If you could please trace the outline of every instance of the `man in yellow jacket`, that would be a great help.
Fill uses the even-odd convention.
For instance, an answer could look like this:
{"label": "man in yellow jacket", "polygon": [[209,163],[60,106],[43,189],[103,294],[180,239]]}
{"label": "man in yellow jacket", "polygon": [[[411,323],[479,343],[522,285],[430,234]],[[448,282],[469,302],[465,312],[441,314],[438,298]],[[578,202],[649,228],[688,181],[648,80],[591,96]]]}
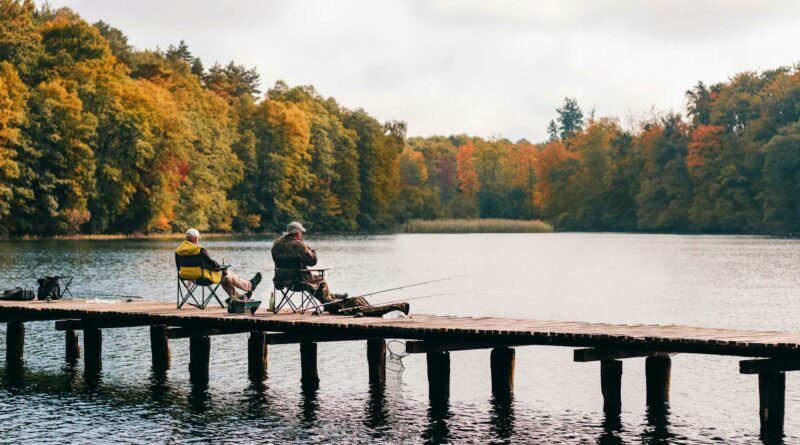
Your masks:
{"label": "man in yellow jacket", "polygon": [[245,291],[244,297],[249,298],[262,279],[261,272],[257,273],[251,280],[244,280],[228,269],[221,269],[221,265],[210,257],[206,249],[199,245],[200,235],[198,230],[191,228],[186,233],[186,238],[175,251],[175,258],[180,278],[187,280],[205,280],[214,284],[221,282],[221,286],[231,298],[242,298],[236,293],[237,288]]}

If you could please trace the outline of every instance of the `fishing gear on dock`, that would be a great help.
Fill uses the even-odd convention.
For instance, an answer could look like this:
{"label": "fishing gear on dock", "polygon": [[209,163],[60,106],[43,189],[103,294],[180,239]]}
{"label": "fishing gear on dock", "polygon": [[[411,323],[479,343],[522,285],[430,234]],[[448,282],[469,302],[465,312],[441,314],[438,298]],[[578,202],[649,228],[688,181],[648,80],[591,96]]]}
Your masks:
{"label": "fishing gear on dock", "polygon": [[[338,298],[319,305],[320,308],[324,307],[352,299],[361,298],[375,295],[392,291],[400,290],[434,283],[447,281],[468,276],[466,275],[458,275],[439,279],[411,284],[377,291],[358,295],[353,297],[342,298]],[[393,302],[394,303],[398,303],[406,300]],[[381,304],[392,304],[387,302]],[[424,298],[432,297],[430,295]]]}
{"label": "fishing gear on dock", "polygon": [[450,292],[433,294],[422,296],[409,298],[405,298],[397,300],[386,302],[378,303],[372,306],[371,304],[354,306],[342,309],[339,310],[339,314],[348,315],[349,312],[353,312],[358,313],[358,309],[361,309],[369,307],[380,307],[384,305],[388,305],[392,304],[403,303],[410,301],[418,300],[435,297],[448,295],[452,295],[464,293],[466,291],[458,291],[454,292]]}

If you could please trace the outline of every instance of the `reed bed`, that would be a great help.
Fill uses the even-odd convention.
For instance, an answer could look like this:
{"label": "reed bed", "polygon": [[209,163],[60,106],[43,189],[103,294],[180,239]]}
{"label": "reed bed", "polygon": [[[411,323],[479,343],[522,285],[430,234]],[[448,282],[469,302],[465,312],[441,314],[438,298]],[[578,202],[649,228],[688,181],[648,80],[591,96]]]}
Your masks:
{"label": "reed bed", "polygon": [[553,232],[553,226],[541,220],[484,219],[446,219],[428,220],[414,219],[405,224],[403,231],[407,233],[544,233]]}

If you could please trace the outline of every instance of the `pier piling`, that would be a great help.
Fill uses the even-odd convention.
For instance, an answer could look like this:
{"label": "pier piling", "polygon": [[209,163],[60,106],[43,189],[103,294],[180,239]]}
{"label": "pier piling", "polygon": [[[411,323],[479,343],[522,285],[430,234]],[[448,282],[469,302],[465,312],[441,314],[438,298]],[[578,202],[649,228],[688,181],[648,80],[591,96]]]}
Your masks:
{"label": "pier piling", "polygon": [[209,373],[210,349],[210,336],[198,336],[196,337],[190,337],[190,361],[189,365],[190,381],[197,383],[203,383],[208,381]]}
{"label": "pier piling", "polygon": [[167,371],[171,365],[171,354],[169,346],[169,341],[167,335],[167,325],[152,325],[150,328],[151,352],[152,358],[152,368],[155,373],[161,374]]}
{"label": "pier piling", "polygon": [[267,333],[262,331],[250,331],[248,338],[248,374],[251,380],[261,382],[266,378],[268,366],[268,350]]}
{"label": "pier piling", "polygon": [[492,349],[490,356],[492,391],[495,398],[502,400],[506,400],[511,398],[513,394],[514,380],[515,352],[514,348],[502,347]]}
{"label": "pier piling", "polygon": [[437,351],[426,353],[427,363],[427,372],[429,387],[429,396],[431,404],[435,406],[445,404],[449,401],[450,378],[450,356],[449,351]]}
{"label": "pier piling", "polygon": [[98,373],[102,367],[102,332],[99,328],[93,327],[86,327],[84,330],[84,369],[86,373],[91,374]]}
{"label": "pier piling", "polygon": [[386,375],[386,341],[382,339],[367,339],[367,356],[369,372],[369,381],[371,385],[382,385],[385,383]]}
{"label": "pier piling", "polygon": [[671,357],[664,355],[662,356],[653,356],[647,357],[645,363],[646,373],[646,399],[649,406],[655,407],[669,403],[669,393],[671,377]]}
{"label": "pier piling", "polygon": [[623,369],[622,368],[622,361],[618,360],[603,360],[601,363],[601,390],[603,395],[604,401],[603,411],[608,415],[617,415],[621,413],[621,382]]}
{"label": "pier piling", "polygon": [[16,370],[23,368],[23,358],[24,346],[25,328],[23,322],[15,321],[7,322],[7,342],[6,351],[7,369]]}
{"label": "pier piling", "polygon": [[784,423],[785,397],[785,372],[759,373],[759,408],[761,431],[771,436],[782,432]]}
{"label": "pier piling", "polygon": [[319,380],[317,366],[317,343],[305,342],[300,344],[301,368],[301,384],[304,389],[309,390],[317,389],[319,386]]}
{"label": "pier piling", "polygon": [[67,329],[69,330],[65,330],[65,352],[66,362],[71,365],[75,365],[80,356],[80,349],[79,340],[76,331],[72,329]]}

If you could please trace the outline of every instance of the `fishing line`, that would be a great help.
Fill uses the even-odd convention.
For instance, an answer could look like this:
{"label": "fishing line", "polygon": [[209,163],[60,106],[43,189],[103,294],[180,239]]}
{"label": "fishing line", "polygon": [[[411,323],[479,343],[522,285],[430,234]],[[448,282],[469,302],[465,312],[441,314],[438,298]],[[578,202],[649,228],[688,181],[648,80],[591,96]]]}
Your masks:
{"label": "fishing line", "polygon": [[466,293],[466,291],[454,291],[456,292],[451,292],[434,294],[416,297],[408,298],[373,304],[369,304],[350,307],[344,308],[337,311],[340,313],[350,312],[360,308],[375,307],[392,304],[429,298],[440,296],[451,295]]}
{"label": "fishing line", "polygon": [[[459,276],[454,276],[440,279],[417,283],[406,285],[388,289],[362,294],[352,297],[335,299],[325,303],[318,306],[323,307],[351,299],[358,298],[375,295],[392,291],[406,289],[412,287],[420,286],[433,283],[447,281],[458,278],[465,277],[469,275],[457,275]],[[384,304],[389,304],[387,303],[381,303]],[[431,296],[427,296],[426,298]]]}

